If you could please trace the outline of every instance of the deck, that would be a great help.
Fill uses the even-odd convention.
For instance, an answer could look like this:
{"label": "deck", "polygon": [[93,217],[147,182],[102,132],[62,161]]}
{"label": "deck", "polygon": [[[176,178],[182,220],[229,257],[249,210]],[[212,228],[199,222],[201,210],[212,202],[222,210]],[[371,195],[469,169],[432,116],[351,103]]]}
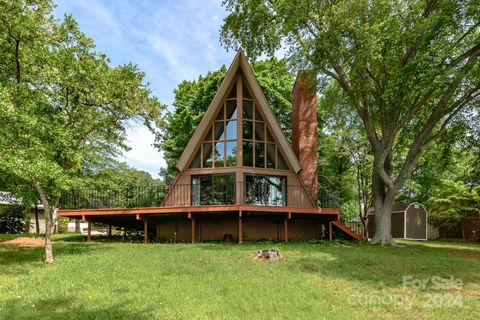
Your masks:
{"label": "deck", "polygon": [[[321,207],[290,205],[282,200],[276,202],[270,198],[265,204],[259,203],[246,203],[245,197],[241,197],[238,191],[232,190],[232,197],[228,197],[228,192],[220,190],[221,198],[215,198],[215,202],[230,201],[235,203],[205,204],[191,205],[190,195],[177,197],[181,201],[165,201],[173,191],[159,187],[135,187],[127,189],[88,189],[72,191],[63,195],[58,216],[83,220],[89,223],[93,222],[108,225],[140,230],[144,232],[145,241],[148,241],[149,234],[160,236],[162,232],[169,228],[176,237],[183,232],[183,241],[188,240],[185,231],[187,222],[189,231],[188,241],[205,240],[205,231],[202,235],[202,225],[206,231],[209,222],[223,219],[228,222],[229,233],[235,233],[235,238],[241,243],[245,234],[244,223],[249,224],[248,230],[254,233],[259,231],[254,229],[268,228],[261,221],[270,221],[278,227],[276,240],[289,241],[289,224],[291,224],[294,235],[300,228],[308,229],[312,225],[325,224],[330,240],[332,236],[332,222],[339,223],[340,209],[332,207]],[[218,226],[214,228],[210,227],[210,232],[215,233],[224,232]],[[288,190],[290,194],[295,194],[294,187],[289,186]],[[250,221],[260,221],[258,226],[253,227]],[[232,231],[233,224],[236,230]],[[280,236],[280,227],[283,233]]]}

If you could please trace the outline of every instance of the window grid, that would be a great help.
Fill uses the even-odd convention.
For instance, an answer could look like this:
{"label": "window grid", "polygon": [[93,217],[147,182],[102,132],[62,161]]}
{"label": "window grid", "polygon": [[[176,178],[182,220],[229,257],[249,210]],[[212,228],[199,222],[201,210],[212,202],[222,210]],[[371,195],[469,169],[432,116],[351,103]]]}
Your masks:
{"label": "window grid", "polygon": [[[288,169],[279,149],[255,102],[251,97],[250,91],[242,77],[238,77],[234,82],[228,96],[224,101],[215,119],[210,125],[207,135],[201,144],[191,164],[190,168],[220,168],[236,166],[243,166],[256,168],[277,169]],[[246,131],[245,125],[249,126],[248,130],[251,130],[245,138]],[[232,122],[238,127],[232,130]],[[250,148],[249,152],[246,152],[246,143]],[[228,127],[231,132],[226,132]],[[221,151],[220,156],[216,151]],[[217,137],[216,131],[220,132]]]}

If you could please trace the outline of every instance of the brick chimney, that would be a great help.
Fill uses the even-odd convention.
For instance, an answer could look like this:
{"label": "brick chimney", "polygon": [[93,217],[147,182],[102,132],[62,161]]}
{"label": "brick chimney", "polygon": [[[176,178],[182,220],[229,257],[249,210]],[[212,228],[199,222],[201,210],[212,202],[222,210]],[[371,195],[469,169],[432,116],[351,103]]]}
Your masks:
{"label": "brick chimney", "polygon": [[317,103],[315,85],[315,78],[304,71],[300,71],[295,82],[292,94],[292,147],[301,165],[302,169],[300,176],[306,187],[316,207],[317,204],[318,179],[317,176],[317,137],[316,133],[317,127],[317,114],[316,105]]}

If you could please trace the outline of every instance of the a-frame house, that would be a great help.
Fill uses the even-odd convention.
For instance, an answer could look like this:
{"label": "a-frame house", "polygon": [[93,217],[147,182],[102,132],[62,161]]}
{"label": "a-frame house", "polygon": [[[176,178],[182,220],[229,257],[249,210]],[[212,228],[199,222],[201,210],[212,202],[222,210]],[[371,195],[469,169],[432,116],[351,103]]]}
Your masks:
{"label": "a-frame house", "polygon": [[146,240],[150,232],[161,239],[176,241],[236,240],[240,243],[244,240],[284,240],[294,239],[303,240],[332,238],[332,228],[336,227],[351,237],[358,238],[356,234],[339,222],[339,210],[335,208],[318,208],[317,202],[316,117],[316,96],[303,81],[302,73],[297,80],[293,93],[292,126],[292,146],[288,141],[269,104],[243,52],[239,50],[217,92],[177,163],[179,174],[160,206],[148,208],[113,208],[61,210],[60,215],[115,225],[143,226]]}

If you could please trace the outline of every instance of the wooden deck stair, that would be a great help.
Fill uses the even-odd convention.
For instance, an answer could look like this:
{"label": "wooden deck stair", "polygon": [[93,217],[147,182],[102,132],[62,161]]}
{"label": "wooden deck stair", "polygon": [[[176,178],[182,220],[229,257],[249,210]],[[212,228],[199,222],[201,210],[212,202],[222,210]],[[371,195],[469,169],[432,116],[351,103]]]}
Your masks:
{"label": "wooden deck stair", "polygon": [[362,239],[361,235],[356,232],[349,227],[342,223],[338,220],[335,220],[330,222],[330,235],[331,239],[329,240],[332,240],[332,232],[333,226],[337,227],[339,230],[346,234],[350,237],[355,240],[360,240]]}

